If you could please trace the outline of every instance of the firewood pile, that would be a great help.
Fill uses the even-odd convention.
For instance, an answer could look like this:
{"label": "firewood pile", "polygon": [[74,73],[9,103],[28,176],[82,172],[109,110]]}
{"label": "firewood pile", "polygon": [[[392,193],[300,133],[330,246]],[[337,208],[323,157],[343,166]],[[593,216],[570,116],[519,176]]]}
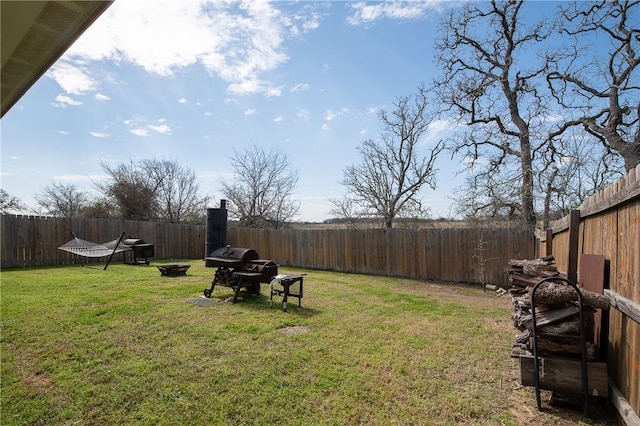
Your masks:
{"label": "firewood pile", "polygon": [[[577,295],[573,288],[560,281],[556,282],[546,282],[536,289],[536,319],[537,347],[539,356],[555,356],[571,358],[580,358],[582,341],[580,333],[580,322]],[[530,296],[533,288],[540,280],[550,277],[560,277],[552,255],[543,258],[531,260],[510,260],[507,270],[511,284],[510,292],[513,304],[513,312],[512,317],[514,326],[519,332],[514,341],[512,357],[533,356],[533,337],[532,332],[533,322]],[[587,312],[594,312],[596,307],[608,311],[610,302],[609,298],[603,295],[581,289],[584,317],[588,319],[593,317]],[[591,342],[586,342],[587,359],[591,361],[596,359],[596,346]],[[587,320],[587,331],[590,326]]]}

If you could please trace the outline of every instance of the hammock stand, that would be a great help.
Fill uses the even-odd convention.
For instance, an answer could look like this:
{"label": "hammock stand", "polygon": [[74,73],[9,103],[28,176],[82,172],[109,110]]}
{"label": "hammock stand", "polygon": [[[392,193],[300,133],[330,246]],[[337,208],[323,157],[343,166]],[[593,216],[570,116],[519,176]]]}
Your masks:
{"label": "hammock stand", "polygon": [[89,258],[100,258],[109,256],[103,270],[106,270],[114,255],[117,253],[131,250],[131,247],[124,246],[120,246],[120,242],[124,236],[125,232],[122,233],[118,239],[102,244],[98,244],[78,238],[72,231],[73,239],[57,248],[60,250],[66,251],[79,256]]}

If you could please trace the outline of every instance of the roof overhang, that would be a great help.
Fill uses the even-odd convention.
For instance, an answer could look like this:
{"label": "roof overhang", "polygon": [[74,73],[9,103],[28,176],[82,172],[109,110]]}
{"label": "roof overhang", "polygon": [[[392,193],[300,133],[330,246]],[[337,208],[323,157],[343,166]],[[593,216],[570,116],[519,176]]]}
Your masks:
{"label": "roof overhang", "polygon": [[90,25],[112,4],[113,0],[103,1],[43,1],[3,0],[0,3],[1,27],[1,73],[0,77],[1,91],[1,118],[17,102],[38,79],[48,70]]}

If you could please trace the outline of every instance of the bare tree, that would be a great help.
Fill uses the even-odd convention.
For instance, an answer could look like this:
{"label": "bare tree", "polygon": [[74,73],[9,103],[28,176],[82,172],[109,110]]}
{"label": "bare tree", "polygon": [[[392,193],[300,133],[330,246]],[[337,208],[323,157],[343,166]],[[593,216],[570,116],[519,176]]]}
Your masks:
{"label": "bare tree", "polygon": [[54,183],[45,187],[42,191],[34,196],[39,206],[49,214],[60,217],[70,217],[82,214],[82,210],[88,204],[88,197],[86,193],[78,189],[75,185],[71,184]]}
{"label": "bare tree", "polygon": [[445,148],[441,141],[428,151],[428,155],[421,155],[419,144],[432,121],[428,111],[427,89],[422,85],[414,96],[398,97],[394,103],[395,109],[389,113],[383,110],[379,115],[384,128],[380,141],[366,140],[357,148],[361,158],[360,164],[348,166],[343,172],[343,179],[339,182],[348,188],[349,196],[360,209],[358,215],[363,216],[375,216],[383,218],[385,227],[391,228],[394,219],[409,211],[413,214],[426,215],[428,209],[423,207],[419,195],[422,188],[427,184],[434,190],[436,185],[435,174],[435,162],[439,153]]}
{"label": "bare tree", "polygon": [[543,199],[543,213],[542,218],[544,227],[549,225],[550,220],[561,218],[580,206],[584,200],[622,176],[624,170],[622,157],[616,153],[604,148],[590,135],[575,128],[565,131],[563,137],[554,143],[553,155],[547,162],[548,166],[537,174],[536,182]]}
{"label": "bare tree", "polygon": [[[607,149],[619,153],[624,159],[624,167],[628,172],[640,163],[640,57],[640,2],[636,0],[606,1],[601,0],[596,2],[576,2],[562,10],[561,31],[563,35],[574,38],[574,48],[567,60],[560,63],[548,76],[549,87],[566,114],[572,116],[548,136],[550,140],[557,138],[573,127],[580,127],[601,142]],[[588,45],[586,39],[595,35],[602,42],[601,46],[610,47],[608,51]],[[585,63],[584,58],[591,58],[590,62]]]}
{"label": "bare tree", "polygon": [[358,209],[358,206],[353,198],[347,197],[341,198],[343,199],[332,198],[328,201],[334,206],[330,209],[329,214],[336,218],[344,219],[352,228],[357,229],[358,227],[358,218],[362,217]]}
{"label": "bare tree", "polygon": [[458,188],[454,197],[452,206],[455,214],[470,222],[511,221],[522,218],[521,204],[519,200],[519,188],[520,174],[517,167],[508,168],[504,166],[499,173],[483,172],[475,174],[471,173],[467,174],[464,183]]}
{"label": "bare tree", "polygon": [[514,171],[512,158],[518,162],[519,183],[517,187],[519,192],[520,214],[525,224],[532,226],[537,222],[534,207],[534,153],[541,141],[545,141],[546,136],[543,132],[542,119],[545,115],[546,102],[539,88],[544,86],[544,80],[548,67],[548,58],[532,65],[527,63],[538,44],[546,40],[550,32],[543,21],[526,27],[520,17],[523,0],[499,1],[493,0],[489,2],[466,3],[464,7],[452,11],[442,22],[441,37],[436,43],[436,60],[445,73],[434,83],[445,112],[449,112],[462,119],[469,127],[467,132],[461,133],[454,143],[454,152],[465,156],[473,166],[484,165],[484,176],[498,175],[505,166],[510,169],[506,175],[511,179]]}
{"label": "bare tree", "polygon": [[182,222],[193,219],[198,216],[198,210],[205,211],[205,199],[199,197],[198,191],[199,187],[195,173],[187,167],[182,166],[175,161],[151,159],[146,159],[136,162],[122,163],[115,166],[102,163],[103,170],[112,178],[107,182],[96,185],[103,191],[104,197],[96,202],[92,214],[108,214],[112,204],[117,206],[118,216],[123,218],[135,220],[161,220],[171,222]]}
{"label": "bare tree", "polygon": [[104,196],[99,196],[89,201],[85,206],[82,211],[83,216],[87,217],[98,218],[119,218],[119,211],[118,206],[114,204],[114,201],[108,197]]}
{"label": "bare tree", "polygon": [[121,218],[132,220],[151,220],[157,218],[157,199],[158,183],[155,177],[150,175],[132,161],[128,163],[122,163],[115,166],[111,166],[103,162],[101,165],[104,171],[109,175],[110,179],[108,182],[98,184],[99,189],[117,206]]}
{"label": "bare tree", "polygon": [[17,212],[25,209],[26,207],[20,199],[7,193],[4,189],[0,189],[0,213],[6,213]]}
{"label": "bare tree", "polygon": [[188,217],[192,216],[196,210],[205,211],[202,201],[199,196],[199,186],[194,172],[188,168],[180,165],[175,161],[152,159],[154,160],[142,160],[139,165],[142,171],[149,175],[156,183],[156,203],[158,210],[157,215],[163,220],[170,222],[183,222]]}
{"label": "bare tree", "polygon": [[229,203],[229,216],[238,219],[241,226],[250,227],[271,227],[280,228],[298,214],[301,204],[291,198],[298,181],[298,171],[294,170],[286,154],[274,150],[266,152],[254,142],[241,152],[234,149],[234,155],[231,159],[231,167],[233,171],[233,177],[231,181],[223,179],[221,183],[221,191]]}

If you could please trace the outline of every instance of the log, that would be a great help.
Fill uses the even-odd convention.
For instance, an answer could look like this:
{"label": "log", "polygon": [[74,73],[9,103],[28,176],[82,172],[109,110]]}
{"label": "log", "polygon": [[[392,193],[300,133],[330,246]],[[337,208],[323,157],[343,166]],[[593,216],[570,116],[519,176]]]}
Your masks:
{"label": "log", "polygon": [[523,268],[523,274],[538,277],[545,277],[558,276],[559,274],[556,265],[525,265]]}
{"label": "log", "polygon": [[512,273],[509,277],[511,283],[515,285],[524,286],[535,286],[542,278],[528,276],[521,273]]}
{"label": "log", "polygon": [[[538,356],[545,356],[554,355],[572,357],[581,357],[581,340],[579,336],[576,337],[578,338],[545,336],[538,336],[537,341]],[[589,342],[585,342],[587,360],[592,361],[596,360],[596,349],[594,344]],[[531,352],[533,352],[533,340],[532,336],[529,340],[528,345]]]}
{"label": "log", "polygon": [[[542,312],[536,310],[536,325],[539,327],[544,325],[556,323],[571,317],[579,313],[578,307],[571,305],[567,305],[558,309],[554,309]],[[513,316],[515,328],[523,327],[530,329],[533,327],[532,314],[526,314],[516,315],[514,312]]]}
{"label": "log", "polygon": [[518,334],[515,339],[515,343],[521,344],[523,343],[528,345],[529,342],[531,338],[531,330],[524,330],[524,331]]}
{"label": "log", "polygon": [[[536,289],[536,303],[549,305],[560,304],[572,301],[577,301],[577,295],[574,289],[569,286],[548,282],[543,284]],[[581,289],[583,304],[608,311],[610,306],[610,299],[606,296],[585,290]],[[531,297],[532,289],[531,289],[529,293]]]}
{"label": "log", "polygon": [[549,324],[538,327],[538,334],[543,334],[552,336],[575,335],[580,335],[580,321],[578,316],[576,316],[569,320],[564,321],[553,324]]}
{"label": "log", "polygon": [[529,310],[531,307],[530,299],[527,295],[523,295],[521,296],[512,296],[512,303],[514,307],[514,310],[521,310],[525,309]]}
{"label": "log", "polygon": [[532,266],[539,265],[551,265],[555,264],[553,256],[548,256],[548,257],[536,259],[512,259],[508,261],[509,266],[516,267]]}
{"label": "log", "polygon": [[[540,388],[553,391],[578,392],[582,392],[582,378],[581,361],[561,358],[546,357],[540,359]],[[587,362],[588,391],[590,396],[608,397],[608,386],[607,367],[606,363],[594,362]],[[519,357],[520,383],[524,386],[535,386],[535,375],[534,360],[533,356],[528,356],[524,355]]]}

